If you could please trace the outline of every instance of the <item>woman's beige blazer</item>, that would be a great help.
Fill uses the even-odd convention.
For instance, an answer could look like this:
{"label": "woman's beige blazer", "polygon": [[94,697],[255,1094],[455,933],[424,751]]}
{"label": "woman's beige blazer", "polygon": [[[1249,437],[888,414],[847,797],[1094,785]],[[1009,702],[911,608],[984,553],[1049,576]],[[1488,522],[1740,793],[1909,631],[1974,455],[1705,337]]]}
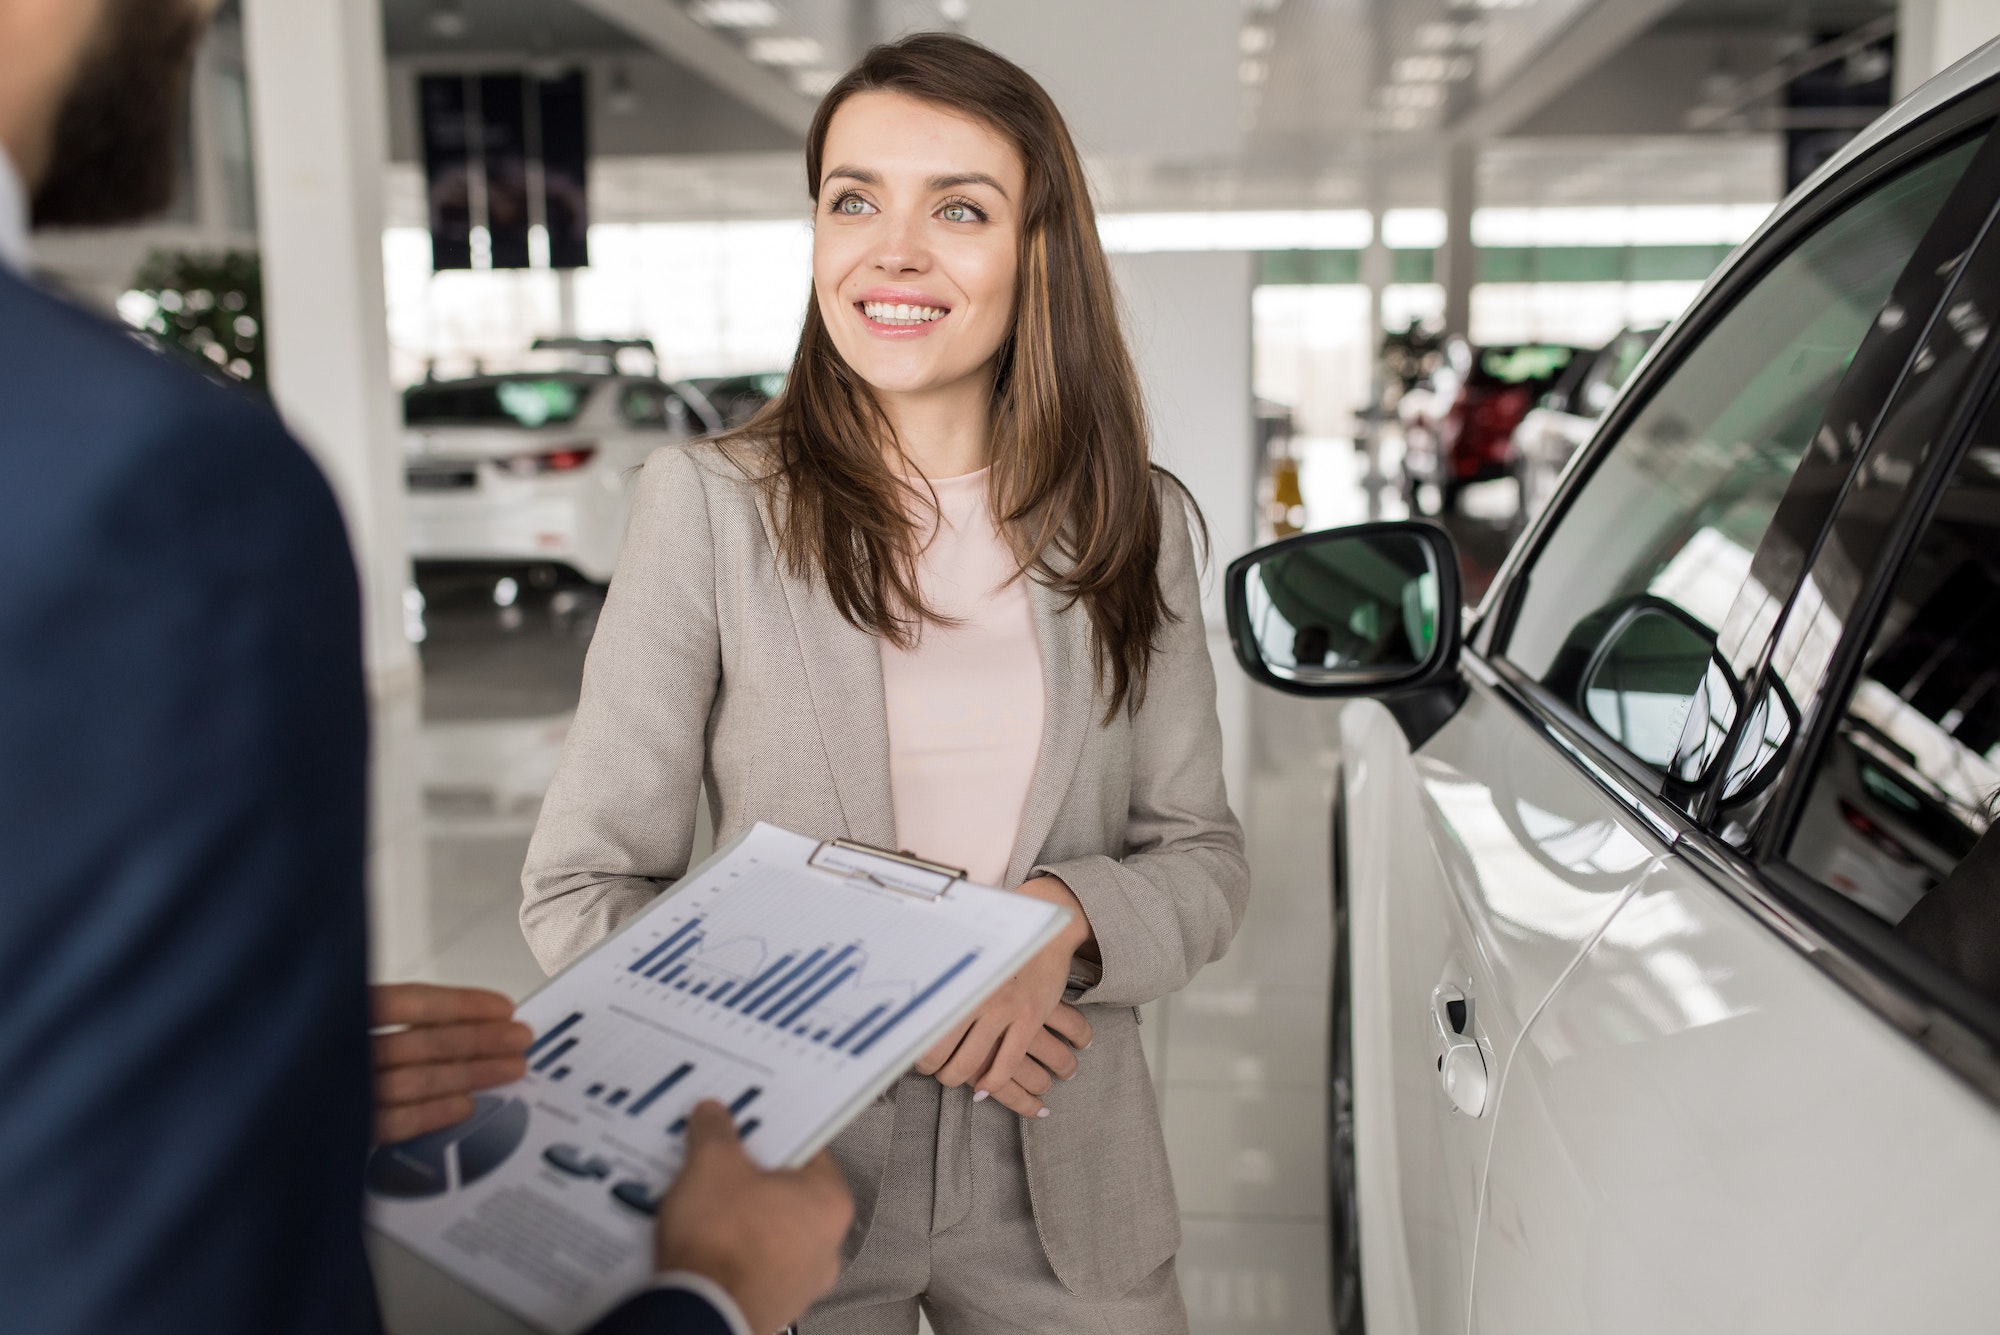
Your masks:
{"label": "woman's beige blazer", "polygon": [[[523,930],[540,963],[553,972],[601,940],[687,872],[700,787],[705,782],[720,844],[762,819],[806,835],[897,847],[890,790],[886,713],[877,639],[845,622],[819,584],[781,570],[762,491],[712,445],[662,447],[643,468],[627,537],[588,658],[578,712],[543,806],[524,870]],[[1102,973],[1078,998],[1096,1032],[1076,1078],[1050,1092],[1051,1116],[1022,1127],[1035,1217],[1048,1258],[1063,1284],[1086,1298],[1120,1295],[1178,1250],[1178,1213],[1134,1006],[1179,989],[1227,949],[1244,911],[1249,886],[1240,827],[1226,803],[1213,671],[1204,635],[1192,543],[1177,499],[1167,495],[1160,578],[1177,620],[1161,633],[1144,704],[1104,723],[1084,610],[1031,586],[1045,682],[1045,733],[1006,879],[1010,887],[1042,871],[1062,877],[1085,907],[1103,956]],[[857,1201],[857,1244],[881,1182],[894,1114],[886,1096],[834,1143]]]}

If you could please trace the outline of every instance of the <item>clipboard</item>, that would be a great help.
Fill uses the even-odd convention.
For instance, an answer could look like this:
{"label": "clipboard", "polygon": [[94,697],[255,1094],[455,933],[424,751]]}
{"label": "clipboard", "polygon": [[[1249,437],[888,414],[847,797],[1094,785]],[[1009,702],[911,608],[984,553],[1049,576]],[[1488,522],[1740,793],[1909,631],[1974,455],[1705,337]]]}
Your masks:
{"label": "clipboard", "polygon": [[807,861],[807,866],[851,879],[859,879],[881,888],[928,900],[940,899],[955,885],[967,880],[967,871],[922,858],[908,852],[893,852],[846,839],[822,840]]}
{"label": "clipboard", "polygon": [[760,822],[734,839],[520,1004],[518,1017],[536,1030],[528,1074],[510,1086],[482,1093],[473,1120],[371,1155],[368,1180],[370,1225],[478,1294],[551,1335],[580,1331],[651,1274],[653,1210],[679,1168],[687,1109],[704,1096],[725,1104],[754,1159],[771,1166],[802,1163],[871,1105],[936,1037],[961,1020],[1070,918],[1067,909],[971,881],[961,868],[844,839],[817,840]]}

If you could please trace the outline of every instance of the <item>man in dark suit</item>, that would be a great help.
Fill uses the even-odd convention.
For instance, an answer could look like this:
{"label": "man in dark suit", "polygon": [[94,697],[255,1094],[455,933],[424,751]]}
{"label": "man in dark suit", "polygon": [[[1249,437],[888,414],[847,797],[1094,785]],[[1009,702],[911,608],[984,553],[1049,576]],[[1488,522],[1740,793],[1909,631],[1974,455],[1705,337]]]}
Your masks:
{"label": "man in dark suit", "polygon": [[[370,1142],[370,1046],[363,889],[366,735],[356,579],[339,511],[319,472],[266,406],[172,364],[24,279],[26,221],[105,223],[136,218],[167,201],[189,60],[216,0],[0,0],[0,1021],[0,1332],[276,1335],[370,1331],[378,1324],[361,1242],[362,1164]],[[711,1105],[696,1121],[688,1166],[660,1212],[660,1284],[609,1318],[603,1330],[762,1334],[793,1318],[832,1281],[851,1207],[830,1161],[796,1173],[763,1173],[744,1157],[726,1113]],[[379,989],[381,1129],[393,1139],[463,1113],[468,1089],[517,1073],[522,1036],[502,998],[448,988]]]}

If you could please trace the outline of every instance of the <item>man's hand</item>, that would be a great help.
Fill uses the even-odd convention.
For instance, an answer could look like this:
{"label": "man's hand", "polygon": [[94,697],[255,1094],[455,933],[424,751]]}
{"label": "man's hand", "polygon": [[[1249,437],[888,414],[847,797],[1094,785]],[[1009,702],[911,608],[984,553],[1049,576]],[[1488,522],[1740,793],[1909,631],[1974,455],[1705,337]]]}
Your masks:
{"label": "man's hand", "polygon": [[372,988],[377,1144],[394,1143],[453,1124],[475,1111],[470,1092],[508,1083],[526,1074],[525,1052],[533,1037],[530,1027],[512,1020],[514,1005],[505,995],[485,990],[417,984],[387,984]]}
{"label": "man's hand", "polygon": [[800,1170],[765,1171],[753,1163],[741,1147],[730,1114],[716,1101],[704,1101],[689,1116],[686,1165],[660,1206],[657,1237],[659,1269],[692,1271],[714,1281],[734,1298],[753,1332],[773,1332],[795,1320],[839,1279],[841,1242],[853,1218],[853,1204],[841,1174],[825,1150]]}
{"label": "man's hand", "polygon": [[1070,909],[1072,917],[1064,931],[1041,949],[967,1021],[927,1051],[914,1066],[920,1074],[933,1074],[946,1087],[975,1084],[975,1101],[990,1097],[1026,1118],[1049,1115],[1040,1097],[1053,1087],[1051,1076],[1068,1080],[1078,1068],[1072,1050],[1089,1046],[1091,1028],[1079,1011],[1061,1001],[1075,956],[1092,948],[1094,938],[1080,902],[1060,879],[1042,876],[1023,884],[1017,891]]}

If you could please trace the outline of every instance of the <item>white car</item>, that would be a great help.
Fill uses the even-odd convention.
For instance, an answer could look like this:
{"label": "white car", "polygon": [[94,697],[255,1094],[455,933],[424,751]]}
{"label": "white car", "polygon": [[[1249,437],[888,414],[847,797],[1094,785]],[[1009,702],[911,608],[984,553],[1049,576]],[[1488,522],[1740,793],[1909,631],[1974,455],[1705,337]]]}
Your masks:
{"label": "white car", "polygon": [[562,566],[597,584],[610,580],[632,504],[631,474],[659,444],[720,430],[723,422],[698,389],[641,375],[554,370],[422,382],[404,392],[408,538],[413,559],[422,564],[469,563],[501,567]]}
{"label": "white car", "polygon": [[1622,330],[1607,345],[1573,361],[1538,405],[1529,411],[1515,430],[1513,440],[1514,466],[1519,485],[1522,517],[1531,519],[1546,507],[1565,466],[1595,432],[1597,424],[1644,357],[1660,330]]}
{"label": "white car", "polygon": [[2000,343],[2000,42],[1942,75],[1878,122],[1781,207],[1652,350],[1474,612],[1460,616],[1456,559],[1444,529],[1416,520],[1304,535],[1255,551],[1230,567],[1230,624],[1240,662],[1258,680],[1294,693],[1345,698],[1334,822],[1331,1224],[1337,1328],[1345,1335],[1674,1335],[2000,1331],[2000,924]]}

